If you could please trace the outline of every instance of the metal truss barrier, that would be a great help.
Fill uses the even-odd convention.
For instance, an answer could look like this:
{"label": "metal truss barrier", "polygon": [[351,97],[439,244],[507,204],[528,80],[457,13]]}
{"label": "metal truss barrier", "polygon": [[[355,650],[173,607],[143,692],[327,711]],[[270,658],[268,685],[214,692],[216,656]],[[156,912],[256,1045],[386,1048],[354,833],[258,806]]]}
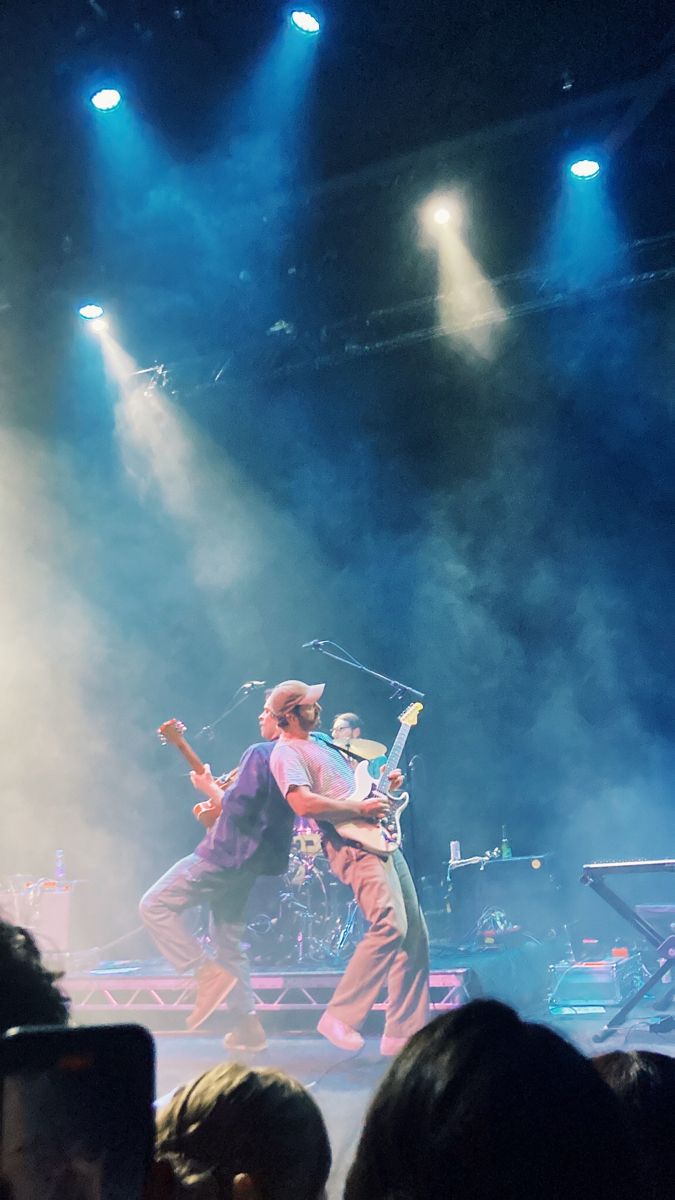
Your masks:
{"label": "metal truss barrier", "polygon": [[[190,977],[130,976],[110,973],[65,976],[64,987],[71,999],[73,1008],[78,1014],[171,1013],[187,1013],[194,1005],[194,980]],[[324,1010],[340,977],[338,972],[295,972],[290,970],[275,974],[253,975],[252,980],[257,1012],[308,1012]],[[431,1008],[440,1012],[456,1008],[470,999],[468,968],[430,972]],[[383,1000],[375,1005],[376,1010],[383,1010],[386,1004]],[[220,1009],[228,1011],[224,1002]]]}

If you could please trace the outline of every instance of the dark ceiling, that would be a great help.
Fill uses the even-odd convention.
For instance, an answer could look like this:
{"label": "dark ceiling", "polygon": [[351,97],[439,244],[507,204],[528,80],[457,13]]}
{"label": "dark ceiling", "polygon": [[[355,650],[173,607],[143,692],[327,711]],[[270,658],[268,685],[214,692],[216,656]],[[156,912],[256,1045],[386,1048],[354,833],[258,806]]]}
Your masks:
{"label": "dark ceiling", "polygon": [[[305,309],[325,305],[319,323],[428,294],[435,284],[429,260],[396,249],[416,243],[410,220],[415,200],[446,174],[471,172],[487,217],[482,223],[481,261],[491,276],[526,265],[539,214],[550,209],[557,180],[555,165],[547,184],[524,166],[531,137],[552,166],[581,137],[617,138],[630,146],[618,165],[630,236],[652,236],[669,230],[673,174],[672,65],[675,43],[671,5],[664,0],[635,3],[470,0],[416,2],[329,0],[302,117],[302,143],[313,212],[297,237],[263,211],[249,241],[254,251],[219,276],[223,311],[238,303],[241,276],[256,278],[255,257],[267,261],[266,238],[273,242],[275,268],[295,291],[305,282]],[[219,115],[237,96],[280,30],[284,6],[276,0],[57,0],[10,0],[0,15],[0,41],[5,51],[5,96],[0,118],[0,145],[4,174],[0,238],[5,297],[18,312],[22,295],[29,304],[36,287],[70,297],[97,280],[107,289],[166,287],[176,261],[193,266],[183,245],[161,255],[128,226],[104,245],[94,237],[87,83],[111,73],[123,80],[133,110],[142,114],[177,164],[199,164],[222,136]],[[257,325],[262,331],[303,303],[261,308]],[[259,271],[260,295],[272,295],[271,281]],[[247,219],[256,200],[246,199]]]}
{"label": "dark ceiling", "polygon": [[[377,1],[327,0],[325,27],[316,54],[311,126],[316,144],[313,159],[320,174],[332,175],[430,143],[586,96],[653,72],[675,48],[671,6],[664,0],[612,3],[608,0],[519,0],[515,3],[481,0]],[[17,86],[25,87],[24,68],[33,57],[33,69],[52,71],[56,92],[69,77],[78,86],[89,69],[108,66],[126,76],[146,112],[187,155],[214,134],[213,110],[238,84],[277,31],[285,7],[277,0],[249,0],[246,4],[217,0],[55,0],[14,0],[5,8],[3,45],[13,50]]]}

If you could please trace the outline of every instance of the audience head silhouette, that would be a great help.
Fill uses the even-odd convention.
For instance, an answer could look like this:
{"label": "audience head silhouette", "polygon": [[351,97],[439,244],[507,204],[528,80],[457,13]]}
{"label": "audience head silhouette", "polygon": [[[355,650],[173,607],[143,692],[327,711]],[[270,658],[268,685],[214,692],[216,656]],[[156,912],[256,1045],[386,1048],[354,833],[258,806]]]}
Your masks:
{"label": "audience head silhouette", "polygon": [[631,1177],[619,1105],[588,1060],[549,1028],[521,1021],[514,1011],[499,1002],[475,1001],[437,1019],[416,1034],[394,1062],[370,1106],[345,1193],[346,1200],[424,1200],[444,1195],[459,1200],[498,1197],[502,1200],[564,1200],[584,1195],[611,1200],[629,1194]]}
{"label": "audience head silhouette", "polygon": [[666,1196],[672,1188],[672,1155],[675,1142],[675,1058],[654,1051],[616,1051],[600,1056],[593,1060],[595,1068],[620,1101],[630,1126],[633,1155],[641,1166],[643,1192],[655,1197]]}
{"label": "audience head silhouette", "polygon": [[0,920],[0,1035],[15,1025],[63,1025],[68,1023],[68,1001],[56,985],[58,975],[46,969],[42,963],[40,953],[32,936],[27,930]]}
{"label": "audience head silhouette", "polygon": [[171,1164],[181,1194],[200,1200],[302,1200],[322,1200],[331,1164],[331,1154],[327,1131],[319,1108],[303,1086],[280,1071],[266,1068],[255,1069],[236,1063],[226,1063],[211,1069],[174,1094],[167,1106],[157,1116],[156,1157]]}

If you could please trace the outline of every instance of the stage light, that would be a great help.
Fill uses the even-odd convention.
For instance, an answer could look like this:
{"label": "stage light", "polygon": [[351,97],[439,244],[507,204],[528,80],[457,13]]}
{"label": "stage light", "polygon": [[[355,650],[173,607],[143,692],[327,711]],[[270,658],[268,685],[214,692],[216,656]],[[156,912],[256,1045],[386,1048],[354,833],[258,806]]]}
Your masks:
{"label": "stage light", "polygon": [[101,305],[94,303],[86,303],[80,307],[78,311],[80,316],[87,321],[94,321],[103,317],[104,310]]}
{"label": "stage light", "polygon": [[434,226],[444,227],[451,226],[458,229],[462,225],[464,213],[462,204],[458,196],[451,194],[437,194],[428,198],[422,206],[420,214],[424,223],[428,228]]}
{"label": "stage light", "polygon": [[290,14],[290,20],[293,27],[302,33],[312,35],[318,34],[320,30],[320,22],[316,15],[310,11],[293,9]]}
{"label": "stage light", "polygon": [[600,164],[597,160],[588,158],[589,159],[580,159],[570,164],[569,170],[573,177],[582,180],[588,180],[596,177],[600,172]]}
{"label": "stage light", "polygon": [[114,88],[101,88],[91,95],[90,100],[91,104],[98,110],[102,112],[112,111],[118,107],[121,102],[122,97],[120,92]]}

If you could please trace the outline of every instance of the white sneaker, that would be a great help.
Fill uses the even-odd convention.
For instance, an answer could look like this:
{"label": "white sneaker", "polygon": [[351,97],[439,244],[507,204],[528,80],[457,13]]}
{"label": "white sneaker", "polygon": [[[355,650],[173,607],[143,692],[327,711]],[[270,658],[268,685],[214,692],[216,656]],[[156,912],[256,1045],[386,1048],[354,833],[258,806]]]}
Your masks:
{"label": "white sneaker", "polygon": [[317,1026],[317,1031],[335,1046],[341,1049],[351,1051],[359,1051],[364,1045],[364,1038],[355,1030],[334,1017],[326,1009]]}
{"label": "white sneaker", "polygon": [[408,1038],[394,1037],[384,1034],[381,1036],[380,1049],[381,1056],[388,1057],[394,1057],[400,1053],[409,1040]]}

